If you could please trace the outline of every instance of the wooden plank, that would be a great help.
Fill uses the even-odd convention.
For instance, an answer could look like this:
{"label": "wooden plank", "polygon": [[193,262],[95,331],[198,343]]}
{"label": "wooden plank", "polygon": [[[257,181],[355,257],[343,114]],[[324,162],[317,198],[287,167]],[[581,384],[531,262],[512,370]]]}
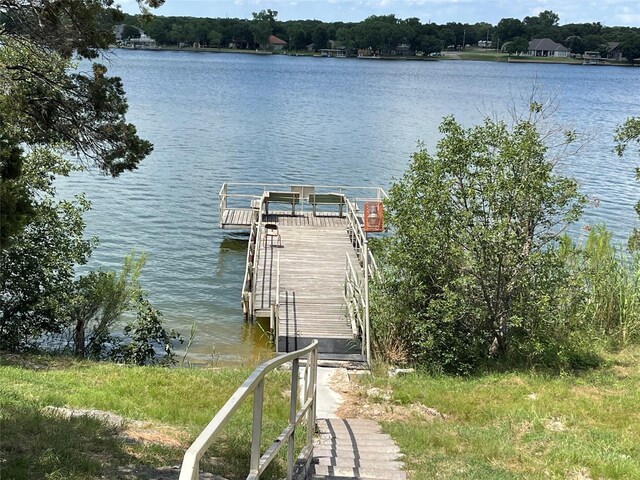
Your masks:
{"label": "wooden plank", "polygon": [[[353,334],[351,326],[345,315],[346,311],[343,294],[345,278],[345,258],[348,253],[355,263],[356,257],[347,232],[347,220],[324,212],[315,217],[308,211],[292,217],[290,213],[273,211],[269,217],[269,223],[277,223],[282,242],[281,248],[272,245],[262,246],[261,261],[262,274],[258,278],[256,304],[257,308],[268,308],[269,303],[275,300],[276,257],[280,253],[280,309],[281,315],[279,324],[281,339],[293,337],[303,339],[316,337],[326,339],[334,348],[343,349],[345,354],[353,350]],[[295,342],[289,342],[292,349]]]}

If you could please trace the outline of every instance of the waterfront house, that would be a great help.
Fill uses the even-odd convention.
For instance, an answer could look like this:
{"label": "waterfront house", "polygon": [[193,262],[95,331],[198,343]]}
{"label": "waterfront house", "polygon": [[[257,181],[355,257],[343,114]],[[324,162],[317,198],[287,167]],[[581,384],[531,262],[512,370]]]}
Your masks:
{"label": "waterfront house", "polygon": [[546,57],[557,57],[564,58],[569,57],[570,51],[567,47],[548,38],[544,38],[540,39],[534,39],[529,42],[528,53],[529,56]]}
{"label": "waterfront house", "polygon": [[617,61],[619,62],[623,60],[623,56],[621,51],[619,42],[607,42],[608,51],[607,52],[607,58],[610,60]]}
{"label": "waterfront house", "polygon": [[143,33],[139,38],[133,38],[129,39],[126,45],[132,48],[137,49],[153,49],[158,48],[156,41],[152,38]]}
{"label": "waterfront house", "polygon": [[282,50],[288,45],[287,42],[273,35],[270,35],[268,39],[268,44],[269,48],[275,51],[280,51]]}

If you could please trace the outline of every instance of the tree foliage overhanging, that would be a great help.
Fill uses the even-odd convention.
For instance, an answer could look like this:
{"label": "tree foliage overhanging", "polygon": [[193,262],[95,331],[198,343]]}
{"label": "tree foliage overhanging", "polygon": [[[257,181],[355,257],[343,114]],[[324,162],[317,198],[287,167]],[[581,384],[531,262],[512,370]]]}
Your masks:
{"label": "tree foliage overhanging", "polygon": [[[133,170],[152,149],[152,144],[138,137],[135,127],[126,121],[127,103],[120,78],[108,76],[105,65],[92,63],[88,73],[80,71],[78,62],[84,62],[83,67],[96,58],[114,41],[113,23],[122,19],[123,14],[112,6],[113,0],[0,0],[0,349],[18,350],[38,345],[44,337],[63,333],[71,328],[76,330],[75,354],[85,355],[84,332],[90,322],[110,311],[109,304],[119,298],[116,317],[132,305],[113,273],[101,272],[75,279],[75,266],[86,264],[97,239],[85,239],[83,215],[90,205],[82,195],[70,200],[58,200],[54,186],[55,177],[68,175],[72,170],[93,167],[105,174],[116,176],[127,170]],[[159,335],[159,315],[138,292],[137,301],[142,306],[139,325],[128,330]],[[143,345],[122,356],[139,363],[150,351]],[[109,315],[100,334],[103,341],[111,341],[108,332],[115,318]],[[160,5],[162,0],[138,0],[142,10]],[[169,342],[173,337],[168,333],[163,339]]]}

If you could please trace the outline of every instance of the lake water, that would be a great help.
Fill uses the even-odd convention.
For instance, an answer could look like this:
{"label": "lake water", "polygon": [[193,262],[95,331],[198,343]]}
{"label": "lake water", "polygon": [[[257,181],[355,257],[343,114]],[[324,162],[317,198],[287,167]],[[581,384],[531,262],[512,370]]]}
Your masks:
{"label": "lake water", "polygon": [[635,222],[633,204],[640,195],[640,187],[634,180],[635,152],[621,160],[612,153],[614,128],[631,115],[640,115],[640,68],[587,67],[566,65],[516,64],[462,61],[420,62],[119,50],[110,58],[109,72],[122,78],[130,103],[129,120],[135,123],[141,136],[155,143],[155,150],[136,171],[114,179],[84,172],[59,182],[62,195],[85,191],[94,207],[87,215],[87,234],[100,236],[90,267],[120,268],[123,257],[135,248],[149,256],[141,280],[153,303],[163,311],[166,322],[187,336],[193,321],[198,330],[189,355],[198,361],[247,362],[267,352],[260,333],[244,324],[239,303],[244,270],[246,239],[218,229],[217,195],[223,181],[387,186],[404,171],[419,140],[433,153],[439,136],[437,128],[443,116],[452,114],[467,127],[481,121],[486,112],[503,116],[514,103],[521,109],[535,82],[547,95],[556,96],[556,121],[589,134],[591,141],[562,167],[579,180],[584,192],[601,200],[599,208],[590,208],[582,224],[604,220],[623,242]]}

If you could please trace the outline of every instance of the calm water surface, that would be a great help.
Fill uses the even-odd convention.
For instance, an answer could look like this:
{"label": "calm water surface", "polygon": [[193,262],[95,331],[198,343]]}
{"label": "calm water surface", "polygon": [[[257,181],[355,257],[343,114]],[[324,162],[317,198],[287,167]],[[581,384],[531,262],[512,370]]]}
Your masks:
{"label": "calm water surface", "polygon": [[123,258],[134,248],[149,255],[141,280],[155,305],[163,311],[167,323],[187,335],[194,321],[198,332],[189,354],[198,361],[246,362],[266,352],[261,334],[243,324],[239,300],[244,271],[246,238],[218,230],[217,194],[223,181],[389,186],[403,172],[419,140],[433,152],[439,136],[437,127],[443,116],[452,114],[467,127],[479,122],[485,113],[504,115],[514,100],[521,108],[534,83],[558,99],[555,120],[587,133],[592,141],[562,168],[579,180],[584,192],[599,199],[601,207],[589,209],[583,223],[605,221],[622,241],[635,223],[632,205],[640,195],[640,188],[633,178],[634,155],[622,161],[612,153],[614,128],[629,116],[640,115],[640,69],[453,61],[427,62],[393,62],[319,58],[120,50],[111,60],[110,73],[122,77],[130,105],[129,119],[136,125],[142,137],[154,142],[155,150],[136,171],[115,180],[83,172],[61,182],[60,192],[65,195],[85,191],[94,205],[87,215],[87,233],[101,237],[89,267],[119,268]]}

